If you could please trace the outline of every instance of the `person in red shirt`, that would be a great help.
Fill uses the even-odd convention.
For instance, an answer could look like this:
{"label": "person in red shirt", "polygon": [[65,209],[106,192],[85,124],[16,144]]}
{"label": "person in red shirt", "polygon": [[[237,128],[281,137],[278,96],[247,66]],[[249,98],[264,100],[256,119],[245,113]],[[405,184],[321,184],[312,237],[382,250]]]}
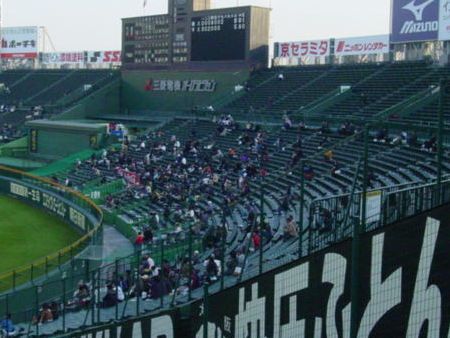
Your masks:
{"label": "person in red shirt", "polygon": [[258,231],[255,231],[253,234],[252,238],[253,244],[255,250],[258,250],[261,244],[261,239],[260,235]]}
{"label": "person in red shirt", "polygon": [[141,249],[144,243],[144,235],[140,232],[139,232],[135,240],[135,245],[137,249]]}

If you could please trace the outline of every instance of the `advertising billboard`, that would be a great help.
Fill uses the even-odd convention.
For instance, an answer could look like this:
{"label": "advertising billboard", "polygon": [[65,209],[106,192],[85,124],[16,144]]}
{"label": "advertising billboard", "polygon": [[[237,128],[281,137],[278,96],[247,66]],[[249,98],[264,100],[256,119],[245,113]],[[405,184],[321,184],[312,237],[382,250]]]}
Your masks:
{"label": "advertising billboard", "polygon": [[376,54],[384,54],[389,53],[389,35],[377,35],[375,36],[370,36],[347,38],[341,38],[335,40],[335,55],[339,57],[342,56],[348,56]]}
{"label": "advertising billboard", "polygon": [[1,57],[7,59],[33,59],[37,57],[38,53],[38,27],[5,27],[1,29]]}
{"label": "advertising billboard", "polygon": [[50,65],[55,64],[59,65],[62,64],[76,65],[91,64],[120,64],[121,60],[121,51],[80,51],[76,52],[60,52],[42,53],[40,58],[42,63]]}
{"label": "advertising billboard", "polygon": [[50,53],[42,53],[41,60],[42,64],[83,64],[85,61],[85,57],[84,52],[54,52]]}
{"label": "advertising billboard", "polygon": [[117,64],[121,62],[121,51],[88,51],[87,54],[87,58],[86,62],[89,63],[94,64],[98,64],[113,63]]}
{"label": "advertising billboard", "polygon": [[330,56],[330,40],[313,40],[311,41],[283,42],[279,44],[278,51],[274,57],[283,58],[306,58],[313,57]]}
{"label": "advertising billboard", "polygon": [[439,9],[439,40],[450,40],[450,1],[448,0],[440,0]]}
{"label": "advertising billboard", "polygon": [[439,0],[392,0],[391,23],[391,42],[394,43],[412,42],[437,40],[439,27]]}

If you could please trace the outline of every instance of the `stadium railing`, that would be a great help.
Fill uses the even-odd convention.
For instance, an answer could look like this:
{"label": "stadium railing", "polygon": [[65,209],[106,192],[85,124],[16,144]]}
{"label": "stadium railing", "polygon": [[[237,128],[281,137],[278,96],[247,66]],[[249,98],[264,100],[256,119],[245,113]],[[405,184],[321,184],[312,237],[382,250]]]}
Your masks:
{"label": "stadium railing", "polygon": [[[139,270],[142,259],[145,255],[149,255],[159,267],[166,262],[176,262],[187,256],[190,250],[201,250],[202,244],[201,238],[189,238],[175,243],[169,243],[164,240],[157,240],[152,244],[147,244],[140,247],[136,247],[134,253],[114,260],[103,260],[102,266],[93,268],[86,262],[70,273],[64,274],[59,278],[41,282],[37,281],[31,285],[0,295],[0,314],[10,313],[15,323],[24,323],[29,334],[40,334],[40,328],[36,320],[44,304],[57,304],[59,320],[58,329],[65,331],[67,327],[65,317],[78,311],[82,311],[84,315],[82,320],[84,324],[92,325],[101,321],[102,315],[102,298],[107,284],[118,281],[120,277],[130,280],[138,287],[140,278]],[[80,282],[87,283],[91,290],[91,300],[89,305],[73,308],[74,294]],[[124,303],[116,305],[109,313],[113,319],[119,319],[123,317],[127,307],[131,308],[133,303],[128,303],[128,296]],[[151,304],[155,308],[167,301],[166,295],[162,295],[157,301],[157,305]],[[145,308],[142,301],[138,298],[134,306]],[[179,283],[178,279],[175,283]]]}
{"label": "stadium railing", "polygon": [[[308,246],[307,255],[312,253],[323,247],[324,243],[332,244],[340,242],[352,237],[352,232],[355,224],[361,222],[362,214],[362,205],[366,200],[367,212],[363,232],[370,231],[395,223],[401,220],[435,208],[450,202],[450,178],[442,182],[441,188],[435,182],[427,184],[407,184],[403,186],[369,190],[364,199],[361,191],[315,200],[310,204],[308,217],[303,230],[308,236]],[[330,211],[332,216],[328,225],[324,219],[324,210]],[[326,230],[326,235],[319,234],[320,230]]]}

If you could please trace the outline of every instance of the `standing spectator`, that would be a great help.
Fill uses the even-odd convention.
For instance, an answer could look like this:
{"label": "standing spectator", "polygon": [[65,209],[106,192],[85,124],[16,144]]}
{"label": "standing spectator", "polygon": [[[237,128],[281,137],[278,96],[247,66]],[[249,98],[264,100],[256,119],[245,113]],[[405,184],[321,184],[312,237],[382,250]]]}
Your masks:
{"label": "standing spectator", "polygon": [[142,247],[144,243],[145,239],[143,234],[140,232],[139,232],[135,240],[135,245],[136,249],[142,249]]}

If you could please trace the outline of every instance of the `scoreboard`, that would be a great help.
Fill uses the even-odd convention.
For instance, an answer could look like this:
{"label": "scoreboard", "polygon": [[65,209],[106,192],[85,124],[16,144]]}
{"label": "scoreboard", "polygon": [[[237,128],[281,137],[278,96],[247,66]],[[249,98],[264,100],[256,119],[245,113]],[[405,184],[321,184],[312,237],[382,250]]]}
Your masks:
{"label": "scoreboard", "polygon": [[201,17],[196,17],[192,18],[191,41],[191,61],[227,61],[244,60],[246,56],[246,43],[247,21],[247,16],[245,12],[240,13],[213,15]]}
{"label": "scoreboard", "polygon": [[267,66],[268,62],[269,28],[270,9],[266,8],[249,6],[215,9],[210,9],[210,0],[169,0],[169,14],[123,19],[122,39],[123,61],[123,67],[127,69],[181,69],[185,68],[206,69],[217,68],[232,64],[250,68],[254,67]]}

